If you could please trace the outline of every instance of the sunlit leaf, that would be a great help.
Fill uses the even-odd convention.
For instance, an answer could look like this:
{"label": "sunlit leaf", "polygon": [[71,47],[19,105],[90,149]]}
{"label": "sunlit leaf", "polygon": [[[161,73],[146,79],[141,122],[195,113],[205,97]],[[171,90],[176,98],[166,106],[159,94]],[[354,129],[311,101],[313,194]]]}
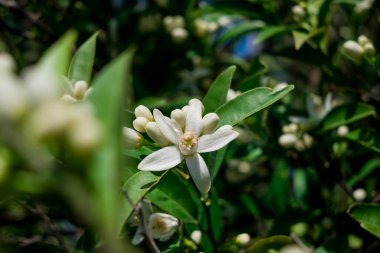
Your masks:
{"label": "sunlit leaf", "polygon": [[269,106],[282,98],[291,91],[295,87],[292,85],[288,85],[279,90],[276,90],[264,87],[260,87],[243,93],[234,99],[226,103],[222,106],[218,108],[216,112],[220,118],[219,126],[226,125],[234,125],[255,113]]}
{"label": "sunlit leaf", "polygon": [[380,238],[380,205],[378,204],[354,204],[348,211],[348,212],[354,219],[360,223],[361,227],[373,234],[379,238]]}
{"label": "sunlit leaf", "polygon": [[219,107],[225,103],[227,94],[230,87],[234,72],[235,72],[236,68],[236,66],[230,66],[230,67],[220,74],[212,84],[208,90],[204,98],[203,99],[203,103],[205,107],[205,113],[212,112],[213,112]]}
{"label": "sunlit leaf", "polygon": [[269,249],[278,250],[285,246],[293,243],[292,239],[288,236],[278,235],[279,236],[274,236],[266,238],[260,239],[259,239],[250,246],[247,251],[249,253],[268,253]]}
{"label": "sunlit leaf", "polygon": [[85,43],[81,45],[72,58],[68,73],[68,78],[74,83],[77,81],[81,80],[85,81],[89,83],[91,79],[92,72],[96,48],[96,41],[98,33],[93,34]]}

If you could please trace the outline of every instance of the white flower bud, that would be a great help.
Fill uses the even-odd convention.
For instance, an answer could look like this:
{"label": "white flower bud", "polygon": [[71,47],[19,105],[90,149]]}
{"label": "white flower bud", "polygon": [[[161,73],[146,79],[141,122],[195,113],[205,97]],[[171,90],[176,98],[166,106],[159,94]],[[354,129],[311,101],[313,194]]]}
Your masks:
{"label": "white flower bud", "polygon": [[16,66],[15,62],[11,55],[10,55],[6,53],[0,53],[0,73],[11,73],[15,70],[15,66]]}
{"label": "white flower bud", "polygon": [[202,37],[206,35],[208,31],[207,30],[207,22],[201,19],[196,19],[194,23],[196,31],[197,36]]}
{"label": "white flower bud", "polygon": [[[203,104],[199,99],[195,98],[193,99],[191,99],[188,104],[189,106],[195,103],[200,103],[202,107],[202,113],[204,110],[205,109]],[[184,110],[186,106],[182,109]],[[188,112],[188,109],[187,110]]]}
{"label": "white flower bud", "polygon": [[248,245],[251,239],[249,234],[245,233],[240,233],[242,234],[237,235],[236,240],[235,240],[238,245],[243,246],[243,247]]}
{"label": "white flower bud", "polygon": [[313,142],[314,141],[312,136],[307,133],[304,133],[302,137],[304,145],[308,148],[310,148],[312,146]]}
{"label": "white flower bud", "polygon": [[171,35],[175,43],[181,43],[185,41],[187,39],[188,35],[188,31],[185,29],[181,27],[176,27],[171,31]]}
{"label": "white flower bud", "polygon": [[366,196],[367,196],[367,192],[362,188],[360,188],[356,189],[353,193],[353,196],[355,200],[360,202],[365,200]]}
{"label": "white flower bud", "polygon": [[165,28],[168,29],[166,30],[170,32],[174,27],[173,26],[174,20],[173,22],[173,17],[171,16],[166,16],[165,18],[164,16],[163,22],[165,26]]}
{"label": "white flower bud", "polygon": [[306,15],[306,13],[303,7],[299,5],[296,5],[292,7],[292,11],[293,17],[295,21],[299,21],[303,19]]}
{"label": "white flower bud", "polygon": [[166,138],[161,132],[156,122],[148,122],[145,128],[146,132],[151,139],[155,142],[161,147],[163,147],[169,145],[170,143]]}
{"label": "white flower bud", "polygon": [[81,81],[77,81],[74,85],[73,92],[74,99],[75,98],[79,100],[80,100],[84,98],[86,93],[88,89],[88,83],[82,80]]}
{"label": "white flower bud", "polygon": [[357,42],[350,40],[348,41],[346,41],[343,46],[344,51],[348,57],[352,58],[354,60],[359,60],[362,56],[364,52],[363,48]]}
{"label": "white flower bud", "polygon": [[165,241],[169,240],[171,236],[175,233],[178,227],[179,223],[178,224],[178,219],[171,215],[163,213],[154,213],[149,216],[148,225],[148,230],[149,228],[151,234],[154,239],[158,239],[161,241]]}
{"label": "white flower bud", "polygon": [[359,44],[363,47],[365,44],[370,43],[369,39],[364,35],[360,35],[358,38],[358,40]]}
{"label": "white flower bud", "polygon": [[294,123],[292,123],[288,125],[288,132],[291,133],[297,133],[297,132],[299,129],[298,125]]}
{"label": "white flower bud", "polygon": [[216,126],[219,124],[220,120],[217,114],[215,113],[207,113],[202,119],[202,126],[203,124],[202,132],[203,134],[207,134],[210,133],[215,130]]}
{"label": "white flower bud", "polygon": [[183,17],[178,15],[176,16],[174,16],[173,19],[173,26],[176,28],[183,28],[185,25],[185,21]]}
{"label": "white flower bud", "polygon": [[139,105],[139,106],[135,108],[135,114],[136,118],[139,117],[143,117],[147,119],[149,121],[154,121],[154,118],[151,112],[147,107],[143,105]]}
{"label": "white flower bud", "polygon": [[371,56],[375,54],[376,52],[376,51],[372,43],[368,42],[370,43],[367,43],[363,46],[364,52],[366,55]]}
{"label": "white flower bud", "polygon": [[292,244],[293,245],[288,245],[281,248],[279,252],[280,253],[308,253],[305,250],[301,249],[298,245]]}
{"label": "white flower bud", "polygon": [[187,114],[189,110],[190,107],[187,105],[183,107],[182,108],[181,110]]}
{"label": "white flower bud", "polygon": [[177,122],[177,123],[182,129],[183,130],[185,129],[186,121],[187,112],[183,110],[177,109],[176,109],[171,112],[171,119]]}
{"label": "white flower bud", "polygon": [[142,132],[142,133],[146,132],[145,128],[146,126],[149,122],[149,120],[144,117],[137,117],[133,122],[133,126],[138,132]]}
{"label": "white flower bud", "polygon": [[337,129],[337,132],[338,136],[343,137],[347,135],[349,131],[349,128],[345,125],[341,126]]}
{"label": "white flower bud", "polygon": [[303,141],[298,139],[295,143],[294,146],[295,149],[299,151],[304,151],[305,149],[305,145]]}
{"label": "white flower bud", "polygon": [[297,140],[297,137],[293,134],[289,133],[285,133],[287,134],[284,134],[279,137],[279,141],[280,145],[286,148],[289,148],[294,146]]}
{"label": "white flower bud", "polygon": [[202,236],[202,232],[199,230],[195,230],[191,233],[190,237],[194,243],[198,244],[198,246],[201,242]]}
{"label": "white flower bud", "polygon": [[143,142],[143,136],[138,132],[132,129],[127,127],[123,127],[122,131],[125,143],[126,143],[127,148],[137,149],[138,148],[142,146]]}
{"label": "white flower bud", "polygon": [[207,22],[207,30],[210,34],[211,33],[215,32],[218,28],[219,27],[217,23],[215,22]]}

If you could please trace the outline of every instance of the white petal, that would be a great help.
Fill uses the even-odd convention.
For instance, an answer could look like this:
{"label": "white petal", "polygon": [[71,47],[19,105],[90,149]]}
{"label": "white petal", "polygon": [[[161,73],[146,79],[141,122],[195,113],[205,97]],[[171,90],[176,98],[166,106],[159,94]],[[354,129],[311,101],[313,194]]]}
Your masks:
{"label": "white petal", "polygon": [[138,166],[138,169],[145,171],[159,171],[166,170],[172,168],[180,163],[183,159],[183,157],[179,150],[177,146],[170,146],[161,149],[149,155],[140,162]]}
{"label": "white petal", "polygon": [[133,245],[137,245],[141,243],[144,239],[143,228],[142,226],[139,226],[136,231],[132,239],[132,243]]}
{"label": "white petal", "polygon": [[216,131],[214,133],[201,136],[198,141],[198,147],[197,151],[198,153],[202,153],[214,151],[219,149],[223,147],[236,138],[240,134],[234,130],[233,131],[231,126],[227,125],[226,125],[222,127],[221,127]]}
{"label": "white petal", "polygon": [[198,99],[194,99],[190,101],[192,102],[189,107],[189,111],[186,118],[186,131],[191,131],[197,135],[198,136],[199,136],[202,130],[202,104]]}
{"label": "white petal", "polygon": [[211,181],[209,172],[206,164],[202,157],[197,153],[193,153],[195,154],[188,156],[187,155],[185,159],[191,176],[193,180],[199,191],[206,193],[210,190],[211,185]]}
{"label": "white petal", "polygon": [[154,109],[153,114],[158,126],[159,127],[161,132],[168,140],[174,144],[176,144],[178,143],[179,135],[174,127],[170,124],[169,123],[162,113],[157,109]]}

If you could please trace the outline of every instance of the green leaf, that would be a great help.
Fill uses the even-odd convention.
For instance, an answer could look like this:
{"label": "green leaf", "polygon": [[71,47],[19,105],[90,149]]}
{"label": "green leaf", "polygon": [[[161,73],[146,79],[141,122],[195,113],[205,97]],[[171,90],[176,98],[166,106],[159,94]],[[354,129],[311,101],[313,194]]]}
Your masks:
{"label": "green leaf", "polygon": [[152,202],[163,210],[186,222],[193,223],[197,223],[197,208],[187,187],[190,187],[190,185],[185,183],[181,177],[170,170],[167,174],[159,183],[154,190],[147,194],[147,198],[151,200]]}
{"label": "green leaf", "polygon": [[208,166],[210,173],[210,174],[212,181],[214,180],[222,164],[227,150],[227,146],[226,146],[222,148],[216,151],[217,152],[212,152],[207,155]]}
{"label": "green leaf", "polygon": [[95,55],[96,47],[96,41],[98,33],[97,32],[89,38],[85,43],[81,45],[72,58],[68,73],[68,78],[74,83],[77,81],[82,80],[90,83],[92,72]]}
{"label": "green leaf", "polygon": [[216,112],[220,118],[219,126],[226,125],[234,125],[255,113],[269,106],[282,98],[291,91],[295,87],[292,85],[288,85],[279,90],[276,90],[264,87],[259,87],[243,93],[234,99],[226,103],[222,106],[218,108]]}
{"label": "green leaf", "polygon": [[258,30],[259,29],[265,26],[265,23],[261,21],[250,21],[252,22],[247,22],[239,24],[230,28],[224,33],[223,33],[217,41],[218,44],[222,44],[229,41],[230,40],[235,40],[239,38],[241,36],[252,31]]}
{"label": "green leaf", "polygon": [[97,242],[93,232],[88,229],[82,234],[77,243],[73,253],[95,253],[96,251],[96,246]]}
{"label": "green leaf", "polygon": [[361,227],[373,234],[379,238],[380,238],[380,205],[378,204],[355,204],[349,208],[348,212],[354,219],[360,223]]}
{"label": "green leaf", "polygon": [[205,107],[205,113],[212,112],[213,112],[219,107],[225,103],[227,94],[230,87],[234,72],[235,72],[236,68],[236,66],[230,66],[230,67],[226,69],[223,73],[220,74],[212,84],[208,90],[203,100],[203,103]]}
{"label": "green leaf", "polygon": [[356,129],[348,133],[345,137],[348,139],[358,143],[370,149],[379,153],[380,153],[380,134],[372,129],[366,128],[362,129]]}
{"label": "green leaf", "polygon": [[354,187],[356,184],[360,182],[365,178],[372,173],[377,169],[380,169],[380,158],[374,158],[366,162],[360,170],[358,174],[354,175],[347,183],[350,187]]}
{"label": "green leaf", "polygon": [[254,41],[255,46],[256,45],[259,44],[264,41],[272,37],[281,35],[288,32],[292,30],[292,27],[288,26],[266,26],[260,31],[259,31],[257,36]]}
{"label": "green leaf", "polygon": [[268,253],[269,249],[279,250],[283,247],[290,244],[294,244],[291,238],[287,236],[279,235],[278,236],[274,236],[257,240],[255,243],[248,248],[247,252],[250,253]]}
{"label": "green leaf", "polygon": [[330,111],[324,118],[320,125],[320,129],[319,131],[323,132],[328,130],[333,129],[339,126],[348,124],[372,115],[375,116],[376,114],[374,107],[370,105],[362,103],[356,103],[354,104],[345,104],[337,107]]}
{"label": "green leaf", "polygon": [[215,241],[219,241],[221,239],[222,231],[222,219],[221,208],[218,202],[218,195],[215,188],[214,187],[211,191],[211,205],[209,206],[209,210],[210,216],[209,214],[210,220],[212,233],[215,240]]}
{"label": "green leaf", "polygon": [[92,160],[92,165],[88,172],[88,179],[93,188],[93,193],[96,200],[96,207],[99,212],[98,223],[109,235],[117,235],[119,224],[120,199],[119,174],[122,162],[121,155],[121,116],[123,105],[124,89],[126,85],[131,85],[126,81],[131,79],[129,75],[132,56],[132,51],[126,51],[105,67],[102,70],[95,78],[93,85],[93,89],[88,98],[92,104],[95,113],[101,124],[104,138],[101,145],[96,152]]}
{"label": "green leaf", "polygon": [[295,49],[298,50],[302,47],[305,42],[310,38],[309,34],[304,32],[300,32],[295,30],[293,31],[292,32],[293,37],[295,44]]}
{"label": "green leaf", "polygon": [[374,65],[379,72],[380,70],[380,55],[376,56],[376,57],[374,61]]}

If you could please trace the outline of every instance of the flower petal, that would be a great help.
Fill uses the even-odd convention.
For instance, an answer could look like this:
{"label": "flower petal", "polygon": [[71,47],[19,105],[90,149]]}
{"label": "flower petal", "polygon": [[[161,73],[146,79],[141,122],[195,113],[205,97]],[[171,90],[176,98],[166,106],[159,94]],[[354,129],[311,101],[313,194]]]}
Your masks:
{"label": "flower petal", "polygon": [[218,130],[211,134],[207,134],[200,137],[198,141],[198,147],[197,151],[198,153],[202,153],[214,151],[219,149],[223,147],[236,138],[240,134],[234,130],[233,131],[232,126],[227,125],[220,127]]}
{"label": "flower petal", "polygon": [[193,180],[199,191],[206,193],[210,190],[211,185],[211,181],[209,172],[206,164],[202,157],[197,153],[193,153],[195,154],[188,156],[187,155],[185,159],[191,176]]}
{"label": "flower petal", "polygon": [[142,226],[139,226],[136,231],[132,239],[132,243],[133,245],[137,245],[141,243],[144,239],[144,234],[143,236],[144,230]]}
{"label": "flower petal", "polygon": [[142,160],[138,165],[138,169],[145,171],[159,171],[166,170],[172,168],[180,163],[183,159],[183,157],[179,150],[177,146],[170,146],[161,149],[149,155]]}
{"label": "flower petal", "polygon": [[202,130],[202,104],[200,100],[196,99],[192,99],[189,108],[190,106],[189,111],[186,118],[186,131],[190,131],[194,133],[198,136],[199,136]]}
{"label": "flower petal", "polygon": [[153,114],[158,126],[159,127],[161,132],[168,140],[174,144],[178,144],[179,134],[173,126],[174,125],[170,124],[163,114],[157,109],[154,109]]}

